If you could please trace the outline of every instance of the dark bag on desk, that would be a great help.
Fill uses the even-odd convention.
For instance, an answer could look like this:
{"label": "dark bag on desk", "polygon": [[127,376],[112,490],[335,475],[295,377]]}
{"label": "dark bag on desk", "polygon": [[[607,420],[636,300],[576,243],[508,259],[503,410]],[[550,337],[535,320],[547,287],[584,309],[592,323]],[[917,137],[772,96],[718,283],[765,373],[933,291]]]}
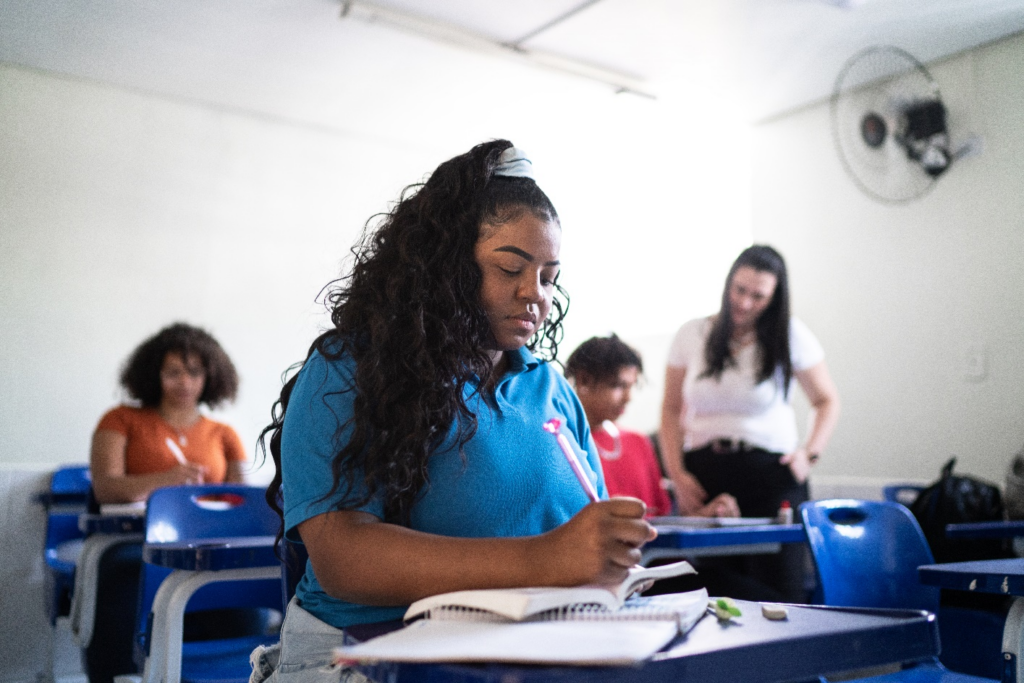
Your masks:
{"label": "dark bag on desk", "polygon": [[1002,539],[947,539],[945,529],[947,524],[972,522],[995,521],[1004,519],[1004,510],[1000,492],[996,486],[971,477],[954,475],[953,470],[956,457],[949,460],[943,468],[940,479],[920,493],[910,508],[920,524],[937,563],[1010,557],[1007,543]]}

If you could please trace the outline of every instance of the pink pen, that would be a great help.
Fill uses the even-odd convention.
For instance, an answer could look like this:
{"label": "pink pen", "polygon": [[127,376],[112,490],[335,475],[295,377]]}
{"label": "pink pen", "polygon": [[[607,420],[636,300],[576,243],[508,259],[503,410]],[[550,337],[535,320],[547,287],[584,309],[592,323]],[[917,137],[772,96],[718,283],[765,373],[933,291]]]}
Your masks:
{"label": "pink pen", "polygon": [[554,435],[562,451],[579,482],[580,482],[591,501],[595,502],[599,500],[597,492],[589,478],[583,469],[571,445],[565,435],[560,432],[561,421],[557,418],[553,418],[542,425],[544,430]]}

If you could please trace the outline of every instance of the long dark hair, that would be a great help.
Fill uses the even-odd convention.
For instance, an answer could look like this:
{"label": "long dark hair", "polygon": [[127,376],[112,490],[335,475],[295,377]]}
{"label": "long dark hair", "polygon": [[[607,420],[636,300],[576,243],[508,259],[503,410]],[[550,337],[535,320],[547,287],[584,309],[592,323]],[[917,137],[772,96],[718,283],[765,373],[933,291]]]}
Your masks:
{"label": "long dark hair", "polygon": [[[331,497],[343,484],[347,487],[336,509],[359,507],[377,495],[383,497],[385,521],[407,525],[416,496],[428,482],[427,465],[431,453],[444,442],[454,424],[460,449],[474,435],[477,423],[463,396],[466,385],[490,386],[494,367],[486,349],[493,347],[491,329],[479,299],[482,275],[473,253],[482,223],[502,224],[530,211],[543,220],[559,221],[553,205],[532,179],[493,175],[500,154],[513,143],[495,139],[441,164],[424,183],[407,187],[391,211],[371,218],[353,252],[351,272],[329,285],[325,300],[334,327],[314,340],[306,360],[316,350],[329,360],[351,355],[356,365],[352,385],[341,391],[354,391],[354,416],[337,431],[352,426],[351,436],[333,457]],[[295,379],[294,375],[284,386],[272,412],[272,420],[258,439],[266,455],[266,436],[276,471],[267,493],[268,503],[281,513],[281,433]],[[557,284],[551,313],[527,347],[542,358],[555,360],[569,298]],[[361,472],[363,496],[354,496],[356,471]]]}
{"label": "long dark hair", "polygon": [[145,407],[158,407],[162,399],[162,388],[160,373],[166,356],[170,353],[179,353],[184,361],[191,355],[198,357],[205,372],[204,388],[198,402],[213,407],[234,400],[239,386],[239,378],[235,367],[227,354],[213,336],[203,329],[179,321],[162,329],[135,348],[123,366],[119,382],[131,397],[138,400]]}
{"label": "long dark hair", "polygon": [[729,291],[736,271],[744,266],[775,275],[776,285],[771,302],[761,314],[756,323],[757,340],[761,364],[757,378],[758,384],[772,377],[777,368],[781,368],[783,375],[783,393],[787,396],[792,374],[792,365],[789,340],[790,316],[790,301],[785,261],[779,252],[767,245],[754,245],[742,251],[733,264],[726,279],[720,311],[710,331],[705,350],[706,371],[700,376],[720,379],[725,368],[735,366],[730,346],[733,329]]}

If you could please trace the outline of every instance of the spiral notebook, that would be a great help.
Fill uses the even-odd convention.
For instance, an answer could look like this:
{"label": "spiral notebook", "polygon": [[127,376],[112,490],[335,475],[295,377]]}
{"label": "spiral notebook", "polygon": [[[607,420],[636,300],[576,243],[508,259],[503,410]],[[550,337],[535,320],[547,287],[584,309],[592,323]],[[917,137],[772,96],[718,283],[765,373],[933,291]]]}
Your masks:
{"label": "spiral notebook", "polygon": [[591,665],[623,665],[647,659],[671,642],[677,635],[687,633],[707,611],[708,595],[706,590],[646,597],[627,597],[637,588],[653,578],[650,573],[672,576],[694,571],[687,563],[686,567],[669,565],[647,569],[639,568],[614,592],[600,587],[512,589],[456,592],[424,599],[410,606],[406,619],[417,619],[400,630],[336,651],[338,660],[416,662],[488,662]]}
{"label": "spiral notebook", "polygon": [[469,619],[475,612],[477,621],[491,615],[510,620],[519,621],[549,612],[569,610],[610,611],[622,607],[628,598],[651,582],[664,578],[697,573],[687,561],[650,567],[637,566],[630,569],[626,579],[615,588],[595,586],[518,588],[458,591],[428,597],[411,604],[403,619],[410,621],[419,617]]}

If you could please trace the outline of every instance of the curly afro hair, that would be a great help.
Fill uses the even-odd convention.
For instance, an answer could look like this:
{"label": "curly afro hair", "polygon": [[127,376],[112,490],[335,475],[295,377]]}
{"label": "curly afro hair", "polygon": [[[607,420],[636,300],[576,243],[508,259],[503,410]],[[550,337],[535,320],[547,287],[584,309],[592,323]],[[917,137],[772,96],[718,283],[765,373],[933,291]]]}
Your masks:
{"label": "curly afro hair", "polygon": [[233,401],[237,393],[239,378],[233,363],[218,342],[205,330],[179,322],[166,327],[140,344],[127,359],[120,375],[120,383],[131,397],[141,402],[144,407],[158,407],[162,398],[160,371],[168,353],[179,353],[184,359],[191,355],[199,357],[206,375],[204,389],[199,401],[211,407],[215,407],[226,401]]}

